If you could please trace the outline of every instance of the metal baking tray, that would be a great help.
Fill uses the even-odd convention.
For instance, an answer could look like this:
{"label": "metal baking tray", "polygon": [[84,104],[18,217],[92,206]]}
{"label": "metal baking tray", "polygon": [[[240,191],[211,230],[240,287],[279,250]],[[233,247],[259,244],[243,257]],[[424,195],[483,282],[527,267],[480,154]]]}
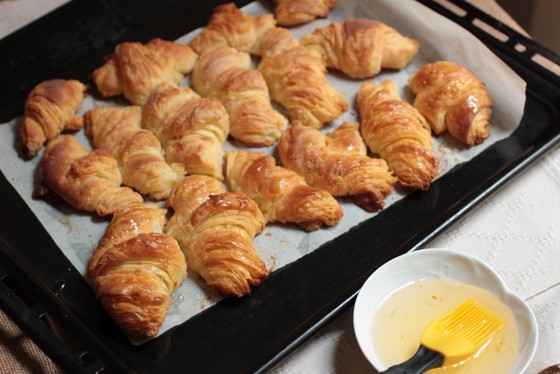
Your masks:
{"label": "metal baking tray", "polygon": [[[224,300],[145,344],[134,346],[114,325],[97,302],[89,285],[64,255],[6,178],[0,173],[0,306],[64,371],[81,373],[184,372],[265,372],[353,302],[364,280],[382,264],[403,253],[421,248],[558,143],[560,139],[560,78],[536,61],[543,58],[560,66],[560,57],[462,0],[446,1],[463,10],[458,13],[440,5],[441,1],[416,0],[472,32],[527,82],[527,99],[522,121],[512,135],[494,144],[470,161],[458,165],[434,182],[428,191],[413,193],[378,214],[298,260],[274,272],[248,297]],[[75,0],[0,41],[0,70],[3,76],[0,88],[0,122],[6,122],[21,114],[25,97],[34,84],[53,77],[86,79],[117,43],[129,40],[147,41],[154,35],[171,40],[205,24],[212,10],[220,1],[188,2],[177,0],[140,1],[108,0],[101,2]],[[498,38],[485,31],[489,27],[501,34]],[[234,1],[240,8],[250,1]]]}

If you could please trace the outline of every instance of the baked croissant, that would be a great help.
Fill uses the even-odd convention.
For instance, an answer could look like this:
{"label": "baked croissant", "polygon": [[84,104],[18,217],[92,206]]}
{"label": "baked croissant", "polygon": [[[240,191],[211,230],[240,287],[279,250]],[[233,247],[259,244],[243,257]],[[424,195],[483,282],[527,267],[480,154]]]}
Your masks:
{"label": "baked croissant", "polygon": [[247,14],[242,11],[233,3],[227,3],[215,7],[206,27],[189,44],[198,54],[202,54],[203,52],[216,47],[231,47],[247,53],[255,54],[258,49],[260,39],[267,30],[276,26],[276,21],[272,14],[266,14],[254,16]]}
{"label": "baked croissant", "polygon": [[114,53],[105,64],[92,73],[92,81],[103,97],[110,97],[122,94],[134,104],[143,105],[152,93],[159,89],[159,85],[178,85],[186,74],[191,73],[198,56],[189,46],[156,38],[145,44],[134,42],[127,42],[117,45]]}
{"label": "baked croissant", "polygon": [[252,239],[265,228],[265,220],[256,203],[244,194],[227,192],[219,181],[211,177],[191,175],[184,178],[175,185],[166,203],[175,210],[167,225],[166,232],[177,239],[185,255],[189,268],[198,273],[209,285],[214,286],[226,296],[242,296],[251,292],[251,286],[257,286],[269,273],[266,266],[257,253]]}
{"label": "baked croissant", "polygon": [[201,98],[187,86],[179,88],[171,88],[155,93],[142,109],[143,126],[153,132],[163,144],[166,158],[169,163],[179,163],[183,165],[189,174],[200,174],[214,177],[223,181],[223,145],[229,134],[229,117],[223,105],[216,99]]}
{"label": "baked croissant", "polygon": [[176,240],[163,232],[166,210],[153,205],[136,204],[116,211],[88,265],[87,274],[92,284],[96,296],[115,323],[131,336],[151,337],[157,334],[167,314],[172,301],[171,294],[186,278],[186,264],[184,256]]}
{"label": "baked croissant", "polygon": [[303,36],[301,40],[301,44],[317,54],[327,67],[339,70],[353,78],[362,78],[371,77],[380,72],[382,68],[401,69],[405,67],[419,50],[420,46],[418,42],[402,35],[390,26],[374,20],[359,18],[353,18],[337,23],[333,23],[325,27],[319,28],[310,34]]}
{"label": "baked croissant", "polygon": [[195,90],[203,96],[216,98],[223,103],[229,115],[230,121],[230,136],[250,146],[270,146],[277,141],[288,123],[287,119],[271,107],[267,84],[259,70],[251,69],[251,58],[249,54],[241,52],[229,47],[220,47],[207,51],[201,55],[192,73],[191,81]]}
{"label": "baked croissant", "polygon": [[279,25],[284,26],[294,26],[310,22],[318,18],[326,18],[331,10],[336,4],[337,0],[273,0],[275,7],[275,17]]}
{"label": "baked croissant", "polygon": [[75,114],[82,102],[84,97],[85,85],[76,80],[69,80],[55,79],[40,83],[31,91],[25,103],[24,110],[24,121],[20,131],[20,139],[23,146],[23,151],[27,156],[32,157],[44,146],[45,142],[54,138],[64,130],[75,131],[81,129],[83,125],[81,116]]}
{"label": "baked croissant", "polygon": [[348,108],[349,104],[345,98],[330,84],[325,75],[326,69],[318,57],[314,55],[306,48],[300,45],[290,32],[286,29],[280,28],[275,28],[268,31],[261,40],[262,56],[258,69],[264,76],[269,88],[271,98],[285,107],[290,120],[296,120],[301,122],[305,125],[320,128],[326,123],[337,118]]}
{"label": "baked croissant", "polygon": [[293,171],[276,165],[275,158],[260,152],[240,151],[233,150],[226,153],[226,178],[229,188],[233,191],[240,191],[245,193],[257,203],[267,221],[267,222],[296,223],[306,230],[318,230],[322,225],[335,226],[343,216],[342,210],[335,198],[329,193],[320,189],[308,186],[303,177]]}
{"label": "baked croissant", "polygon": [[426,118],[430,124],[432,129],[436,134],[440,134],[446,130],[457,139],[470,146],[480,143],[489,136],[489,126],[492,113],[492,100],[486,89],[485,84],[481,81],[468,69],[456,63],[447,61],[438,61],[422,66],[419,70],[409,81],[412,91],[416,94],[414,105]]}
{"label": "baked croissant", "polygon": [[36,191],[38,195],[45,195],[51,191],[55,193],[70,205],[77,209],[96,213],[101,216],[113,214],[117,209],[142,202],[142,196],[127,187],[121,187],[122,180],[117,162],[107,151],[95,150],[90,153],[72,135],[62,135],[49,142],[42,156],[39,166],[39,171],[42,181],[46,185],[47,189],[41,187]]}
{"label": "baked croissant", "polygon": [[413,107],[408,103],[400,99],[395,81],[386,80],[379,84],[372,82],[367,82],[361,85],[357,98],[358,109],[361,119],[361,135],[371,151],[381,156],[387,163],[392,172],[396,175],[400,184],[406,188],[425,190],[430,186],[431,182],[437,174],[439,165],[439,159],[432,149],[432,141],[430,128],[423,116]]}
{"label": "baked croissant", "polygon": [[124,184],[133,188],[142,194],[156,200],[166,199],[171,191],[172,186],[186,174],[184,168],[179,164],[166,164],[160,142],[152,132],[141,128],[141,108],[137,105],[123,108],[109,107],[95,107],[84,114],[85,132],[92,140],[96,148],[102,149],[112,154],[119,164]]}
{"label": "baked croissant", "polygon": [[281,160],[284,166],[301,174],[309,185],[325,190],[336,196],[350,196],[356,204],[368,211],[373,211],[383,207],[385,197],[391,192],[396,179],[389,171],[387,164],[384,160],[368,157],[359,133],[357,123],[346,122],[329,134],[324,135],[318,130],[302,124],[296,121],[291,124],[281,137],[278,149]]}

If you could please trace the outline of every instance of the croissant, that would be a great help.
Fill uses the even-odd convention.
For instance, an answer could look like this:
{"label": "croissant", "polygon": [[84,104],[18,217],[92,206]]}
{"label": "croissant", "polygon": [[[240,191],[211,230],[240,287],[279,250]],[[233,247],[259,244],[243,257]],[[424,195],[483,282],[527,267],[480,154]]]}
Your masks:
{"label": "croissant", "polygon": [[20,131],[20,139],[23,146],[23,151],[27,156],[31,157],[35,156],[48,140],[53,139],[64,130],[75,131],[81,129],[83,125],[81,116],[75,114],[82,102],[84,97],[85,85],[76,80],[69,80],[55,79],[40,83],[31,91],[25,103],[24,110],[24,121]]}
{"label": "croissant", "polygon": [[296,121],[284,132],[280,140],[278,149],[281,160],[284,166],[301,174],[309,185],[325,190],[336,196],[350,196],[356,204],[368,211],[372,211],[383,208],[384,198],[391,192],[396,179],[389,171],[387,164],[384,160],[371,158],[366,155],[366,149],[358,131],[358,124],[346,122],[329,134],[323,135],[319,130],[306,126]]}
{"label": "croissant", "polygon": [[178,85],[186,74],[191,73],[198,56],[189,46],[157,38],[151,40],[144,45],[136,42],[127,42],[117,45],[114,53],[105,64],[92,73],[92,81],[103,97],[110,97],[122,94],[134,104],[143,105],[152,93],[159,89],[159,85]]}
{"label": "croissant", "polygon": [[348,101],[330,84],[325,75],[326,69],[318,57],[314,55],[306,48],[300,45],[290,32],[286,29],[280,28],[275,28],[268,31],[262,38],[261,45],[263,56],[258,68],[267,82],[272,100],[277,102],[284,106],[290,119],[300,121],[305,125],[320,128],[326,123],[339,117],[349,106]]}
{"label": "croissant", "polygon": [[284,26],[294,26],[310,22],[318,18],[326,18],[331,10],[336,4],[337,0],[273,0],[275,7],[275,17],[279,25]]}
{"label": "croissant", "polygon": [[177,241],[170,236],[163,233],[166,209],[161,209],[155,205],[136,204],[116,211],[88,265],[87,274],[92,284],[96,296],[115,323],[131,336],[151,337],[157,334],[168,312],[172,299],[170,295],[186,278],[186,263]]}
{"label": "croissant", "polygon": [[362,78],[371,77],[380,72],[382,68],[401,69],[405,67],[419,50],[420,46],[418,42],[402,35],[390,26],[374,20],[359,18],[354,18],[337,23],[333,23],[325,27],[319,28],[313,32],[302,37],[301,44],[318,55],[327,67],[339,70],[353,78]]}
{"label": "croissant", "polygon": [[207,51],[201,55],[192,73],[191,81],[196,91],[203,96],[217,98],[223,103],[229,115],[230,121],[230,136],[250,146],[270,146],[277,141],[288,123],[287,119],[271,107],[267,84],[259,71],[251,68],[251,58],[249,54],[227,47],[221,47]]}
{"label": "croissant", "polygon": [[214,286],[226,296],[242,296],[251,292],[251,286],[257,286],[269,273],[266,266],[257,253],[252,239],[265,228],[265,219],[254,201],[244,194],[227,192],[219,181],[211,177],[191,175],[184,178],[175,185],[167,203],[175,211],[167,225],[166,232],[176,238],[185,254],[189,268],[198,273],[209,285]]}
{"label": "croissant", "polygon": [[39,195],[45,195],[51,191],[55,193],[72,206],[77,209],[96,213],[101,216],[113,214],[117,209],[133,204],[142,202],[142,196],[127,187],[120,187],[122,180],[116,160],[107,152],[100,150],[95,150],[90,153],[72,135],[62,135],[49,142],[39,164],[39,173],[48,190],[41,187],[35,192]]}
{"label": "croissant", "polygon": [[142,194],[156,200],[167,199],[173,185],[184,176],[186,172],[180,164],[168,165],[164,158],[160,142],[152,132],[141,128],[141,108],[137,106],[130,106],[121,109],[114,107],[95,107],[84,114],[85,131],[96,147],[109,152],[115,157],[121,169],[124,184],[133,188]]}
{"label": "croissant", "polygon": [[397,177],[400,184],[406,188],[426,190],[437,173],[439,165],[439,159],[432,149],[432,140],[429,126],[423,116],[408,103],[400,99],[395,81],[387,80],[379,84],[372,82],[367,82],[361,85],[357,98],[358,109],[361,119],[361,133],[364,140],[372,152],[379,154],[387,163],[389,167]]}
{"label": "croissant", "polygon": [[233,191],[240,191],[245,193],[257,203],[267,221],[284,223],[293,222],[310,231],[318,229],[324,224],[330,226],[336,225],[342,217],[343,212],[335,198],[328,192],[308,186],[303,177],[291,170],[276,165],[275,158],[259,152],[241,151],[232,150],[226,153],[226,178],[229,188]]}
{"label": "croissant", "polygon": [[142,109],[143,126],[153,132],[163,144],[167,161],[171,163],[179,163],[183,165],[189,174],[201,174],[211,176],[223,181],[223,145],[228,136],[229,130],[229,117],[225,108],[217,99],[201,98],[187,86],[179,88],[171,88],[155,93]]}
{"label": "croissant", "polygon": [[447,61],[438,61],[422,66],[419,70],[409,81],[412,91],[416,94],[414,105],[427,119],[432,129],[436,134],[440,134],[446,130],[453,136],[465,144],[470,146],[480,143],[489,136],[489,126],[492,113],[492,100],[486,89],[485,84],[466,68],[456,63]]}
{"label": "croissant", "polygon": [[216,47],[231,47],[247,53],[255,54],[259,48],[260,39],[267,30],[276,26],[276,21],[272,14],[266,14],[255,16],[247,14],[242,11],[233,3],[227,3],[215,7],[206,27],[189,44],[198,54],[202,54],[203,52]]}

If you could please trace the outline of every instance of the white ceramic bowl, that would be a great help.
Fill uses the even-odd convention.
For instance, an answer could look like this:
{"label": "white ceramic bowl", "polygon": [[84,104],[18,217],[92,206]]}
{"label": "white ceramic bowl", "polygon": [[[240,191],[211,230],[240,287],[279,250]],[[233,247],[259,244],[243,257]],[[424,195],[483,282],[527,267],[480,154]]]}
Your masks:
{"label": "white ceramic bowl", "polygon": [[395,290],[413,281],[424,279],[452,279],[488,290],[498,296],[500,300],[512,310],[518,325],[520,342],[518,354],[510,373],[521,373],[525,371],[535,354],[538,338],[538,329],[535,316],[532,311],[524,301],[507,288],[504,282],[492,268],[480,260],[457,250],[441,248],[432,248],[407,253],[388,262],[375,271],[367,280],[359,293],[355,304],[353,318],[356,337],[359,345],[365,356],[379,372],[387,369],[380,361],[374,349],[372,333],[372,326],[377,309],[385,298]]}

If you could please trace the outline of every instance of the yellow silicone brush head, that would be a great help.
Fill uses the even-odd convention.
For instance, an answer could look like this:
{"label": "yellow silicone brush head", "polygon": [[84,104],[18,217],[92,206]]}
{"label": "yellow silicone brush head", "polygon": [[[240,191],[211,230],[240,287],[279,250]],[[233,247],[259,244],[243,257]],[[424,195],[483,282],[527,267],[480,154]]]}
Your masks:
{"label": "yellow silicone brush head", "polygon": [[474,300],[470,298],[448,314],[431,322],[426,329],[422,337],[421,344],[430,349],[441,353],[444,357],[444,361],[443,366],[450,366],[459,364],[473,355],[488,344],[492,338],[505,324],[501,319],[477,304]]}

